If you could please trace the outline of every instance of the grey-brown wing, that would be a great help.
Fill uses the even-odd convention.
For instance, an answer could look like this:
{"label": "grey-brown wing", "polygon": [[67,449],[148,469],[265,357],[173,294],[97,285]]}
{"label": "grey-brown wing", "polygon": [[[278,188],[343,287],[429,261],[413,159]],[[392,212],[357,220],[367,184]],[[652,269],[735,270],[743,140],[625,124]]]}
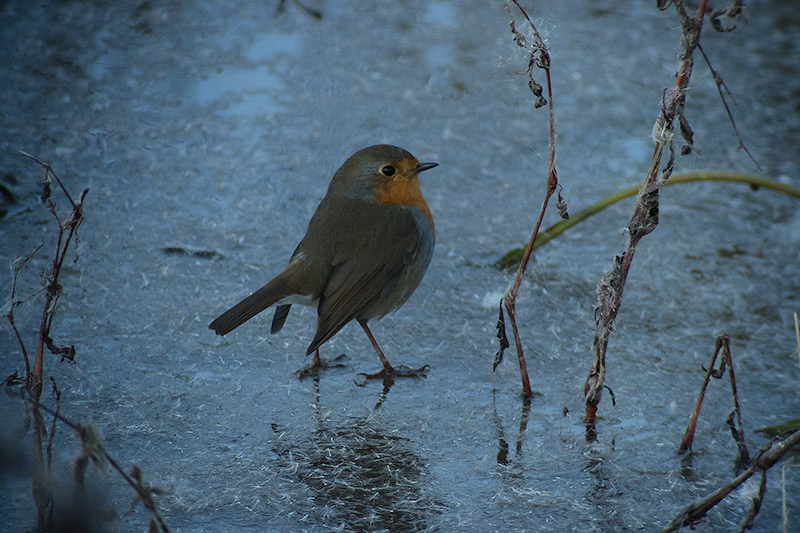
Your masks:
{"label": "grey-brown wing", "polygon": [[407,209],[382,206],[380,224],[371,231],[363,227],[359,229],[372,237],[359,247],[343,247],[347,251],[334,258],[334,269],[320,299],[317,331],[307,353],[311,353],[330,338],[371,303],[380,296],[385,287],[393,282],[411,260],[419,246],[420,234],[413,216]]}

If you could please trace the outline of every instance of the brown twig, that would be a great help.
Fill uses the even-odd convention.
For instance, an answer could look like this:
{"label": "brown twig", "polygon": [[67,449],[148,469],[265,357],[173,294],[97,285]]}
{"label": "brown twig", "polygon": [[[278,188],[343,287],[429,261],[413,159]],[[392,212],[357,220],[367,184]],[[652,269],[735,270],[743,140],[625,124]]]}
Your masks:
{"label": "brown twig", "polygon": [[685,432],[679,447],[679,453],[686,451],[691,449],[696,428],[697,421],[707,387],[713,372],[717,357],[721,348],[720,340],[718,337],[715,351],[711,358],[709,365],[705,370],[706,371],[703,383],[701,386],[696,403],[691,415]]}
{"label": "brown twig", "polygon": [[153,517],[157,522],[163,533],[168,533],[169,529],[159,512],[156,504],[153,498],[153,494],[164,494],[163,490],[146,485],[143,481],[141,469],[134,465],[131,474],[126,473],[115,459],[107,451],[98,431],[93,423],[85,424],[78,424],[60,414],[58,409],[54,410],[42,404],[30,395],[26,388],[21,388],[20,393],[23,400],[35,411],[44,411],[73,430],[80,439],[83,450],[79,459],[90,460],[102,468],[107,464],[111,465],[136,492],[136,501],[142,501]]}
{"label": "brown twig", "polygon": [[698,44],[698,48],[712,76],[718,91],[721,100],[735,135],[739,143],[738,147],[744,151],[759,170],[762,170],[761,166],[746,146],[739,132],[734,118],[724,94],[727,93],[733,98],[733,96],[721,76],[713,67],[702,46]]}
{"label": "brown twig", "polygon": [[[638,243],[646,235],[653,231],[658,223],[659,189],[669,178],[673,169],[675,153],[673,142],[674,121],[678,118],[685,138],[691,130],[683,114],[687,88],[693,67],[693,54],[699,43],[704,18],[706,11],[707,0],[702,0],[693,18],[687,13],[682,0],[675,0],[674,3],[682,23],[682,43],[684,48],[674,86],[664,94],[661,110],[653,130],[655,145],[649,170],[639,192],[634,212],[627,226],[628,240],[626,250],[620,255],[615,257],[612,267],[601,279],[597,286],[598,302],[595,312],[596,329],[593,344],[593,362],[584,387],[586,410],[587,435],[593,435],[597,408],[601,399],[606,370],[605,359],[610,335],[620,308],[625,284]],[[665,149],[669,149],[669,157],[662,170],[662,160]]]}
{"label": "brown twig", "polygon": [[[765,473],[770,468],[790,450],[800,442],[800,429],[778,443],[769,442],[759,453],[753,463],[748,469],[731,481],[707,496],[689,505],[678,513],[663,532],[669,532],[676,531],[681,528],[699,521],[708,511],[748,479],[755,473],[761,471]],[[747,520],[753,520],[749,512]]]}
{"label": "brown twig", "polygon": [[26,346],[16,325],[14,317],[14,310],[18,305],[22,304],[25,300],[18,300],[16,294],[17,282],[19,273],[22,269],[27,261],[31,259],[44,245],[42,242],[35,250],[25,257],[17,259],[13,265],[13,275],[11,291],[11,304],[8,312],[6,316],[10,323],[20,347],[26,367],[26,376],[30,375],[31,370],[29,357]]}
{"label": "brown twig", "polygon": [[51,176],[55,179],[64,194],[67,198],[74,210],[77,206],[68,191],[49,164],[43,162],[34,156],[24,151],[19,151],[19,155],[26,157],[34,161],[45,169],[44,191],[42,195],[42,200],[44,201],[48,199],[50,195],[50,188]]}
{"label": "brown twig", "polygon": [[[729,415],[729,424],[731,427],[731,431],[738,448],[737,468],[742,468],[750,463],[750,455],[745,441],[739,401],[730,346],[730,337],[726,334],[723,341],[724,343],[723,354],[727,363],[732,396],[733,398],[734,410],[731,417]],[[732,421],[734,414],[736,418],[735,425]]]}
{"label": "brown twig", "polygon": [[[495,357],[494,368],[496,368],[503,356],[503,339],[506,339],[503,312],[503,306],[507,311],[513,334],[520,367],[523,395],[529,399],[533,395],[516,320],[516,300],[533,247],[534,242],[542,223],[549,200],[558,185],[555,163],[555,134],[553,101],[550,72],[550,59],[549,52],[533,22],[517,0],[512,0],[530,25],[533,33],[533,43],[529,44],[525,36],[517,30],[510,6],[506,3],[505,8],[510,18],[510,28],[517,45],[530,50],[527,68],[525,72],[529,78],[529,88],[536,98],[535,107],[540,107],[548,103],[549,111],[550,137],[549,148],[549,164],[545,195],[539,215],[530,239],[526,247],[514,280],[504,294],[500,307],[500,315],[497,327],[501,345],[500,349]],[[542,86],[533,78],[534,66],[545,71],[548,98],[544,99]],[[566,216],[566,205],[558,208]],[[560,204],[563,204],[563,199],[559,196]],[[505,346],[509,346],[506,340]]]}
{"label": "brown twig", "polygon": [[[57,419],[74,430],[81,440],[83,452],[74,465],[77,488],[82,489],[85,468],[90,460],[101,467],[109,463],[137,493],[134,502],[142,502],[151,514],[150,530],[168,533],[169,529],[158,511],[153,495],[162,491],[145,485],[140,468],[134,466],[131,475],[127,474],[106,450],[97,430],[92,424],[84,425],[74,423],[60,414],[61,393],[53,380],[53,389],[57,408],[53,410],[39,403],[42,390],[43,360],[44,346],[53,354],[72,360],[75,353],[74,346],[62,347],[55,345],[50,335],[58,299],[62,289],[58,281],[61,270],[71,243],[83,218],[82,209],[88,189],[84,189],[76,204],[50,165],[25,152],[19,153],[37,163],[45,170],[42,198],[58,225],[56,248],[51,267],[44,275],[45,283],[45,300],[34,363],[31,370],[27,349],[14,320],[14,309],[23,302],[16,295],[17,277],[24,265],[43,245],[15,263],[12,287],[12,303],[7,317],[11,323],[24,357],[26,366],[25,387],[21,389],[22,398],[29,404],[34,420],[34,454],[33,493],[37,509],[39,529],[50,529],[47,524],[52,524],[53,501],[49,476],[49,468],[52,456],[52,447]],[[51,183],[54,178],[73,208],[70,214],[62,221],[51,198]],[[47,449],[48,470],[44,469],[43,437],[46,433],[41,411],[49,413],[53,418]],[[15,381],[9,377],[6,381],[9,385]],[[46,514],[51,514],[48,522]]]}
{"label": "brown twig", "polygon": [[[36,506],[38,529],[50,529],[54,507],[50,475],[50,465],[55,424],[54,420],[47,446],[47,467],[45,466],[44,437],[47,433],[44,422],[39,411],[39,400],[42,395],[45,345],[53,353],[72,360],[75,352],[74,346],[57,347],[49,336],[62,287],[59,283],[59,276],[70,245],[83,218],[82,213],[83,203],[88,190],[84,190],[76,203],[50,165],[27,153],[20,151],[21,155],[34,161],[45,170],[41,199],[56,221],[58,228],[56,247],[51,266],[44,274],[44,301],[37,345],[32,364],[24,341],[15,322],[14,311],[23,301],[18,298],[16,292],[19,273],[26,263],[41,247],[15,263],[12,287],[12,303],[7,317],[18,340],[26,367],[25,390],[34,401],[31,413],[33,420],[33,454],[32,495]],[[72,209],[66,220],[62,221],[51,198],[51,185],[54,179],[70,203]],[[60,406],[60,393],[56,387],[57,410]]]}
{"label": "brown twig", "polygon": [[[15,278],[12,290],[12,305],[8,317],[21,345],[26,364],[26,376],[28,389],[37,400],[41,397],[44,365],[43,357],[45,345],[52,353],[73,361],[75,353],[74,346],[56,346],[49,335],[62,288],[59,282],[59,276],[71,242],[83,218],[82,212],[84,199],[89,189],[83,191],[77,203],[73,199],[60,179],[50,165],[25,152],[20,152],[21,155],[34,161],[45,170],[42,198],[58,225],[56,248],[51,267],[44,275],[45,281],[45,299],[39,331],[39,336],[32,369],[30,365],[27,351],[14,323],[13,311],[17,304],[15,295],[16,277],[21,267],[34,254],[31,254],[19,263],[19,268],[15,267]],[[54,179],[72,206],[72,210],[66,220],[62,222],[51,199],[51,183]]]}
{"label": "brown twig", "polygon": [[[703,383],[684,435],[681,441],[678,452],[683,453],[691,449],[698,419],[707,386],[711,377],[721,379],[727,367],[730,379],[734,408],[728,422],[739,451],[736,463],[743,468],[750,463],[750,456],[745,442],[742,422],[730,345],[730,338],[726,333],[717,337],[715,350],[708,367],[704,369],[706,373]],[[718,370],[713,370],[716,360],[721,351],[722,359]],[[736,423],[732,422],[735,415]]]}
{"label": "brown twig", "polygon": [[797,347],[798,357],[798,363],[800,366],[800,325],[798,321],[798,313],[794,311],[794,320],[796,336]]}

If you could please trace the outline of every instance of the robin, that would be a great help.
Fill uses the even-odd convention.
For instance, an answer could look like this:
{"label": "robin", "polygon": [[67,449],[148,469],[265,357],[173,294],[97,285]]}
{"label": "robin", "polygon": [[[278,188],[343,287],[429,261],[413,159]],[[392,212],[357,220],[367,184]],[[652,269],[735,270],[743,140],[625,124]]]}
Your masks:
{"label": "robin", "polygon": [[306,355],[314,353],[312,368],[321,368],[318,348],[354,318],[358,321],[380,358],[384,369],[366,377],[381,378],[422,374],[427,367],[417,370],[392,367],[368,327],[368,320],[380,318],[402,306],[418,286],[431,260],[435,239],[434,221],[420,190],[418,178],[420,172],[436,167],[439,163],[421,163],[405,149],[389,145],[374,145],[355,152],[335,173],[324,197],[312,217],[305,235],[293,253],[285,270],[259,289],[214,320],[209,327],[219,335],[225,335],[268,307],[277,304],[270,331],[276,334],[283,326],[293,303],[317,306],[317,329]]}

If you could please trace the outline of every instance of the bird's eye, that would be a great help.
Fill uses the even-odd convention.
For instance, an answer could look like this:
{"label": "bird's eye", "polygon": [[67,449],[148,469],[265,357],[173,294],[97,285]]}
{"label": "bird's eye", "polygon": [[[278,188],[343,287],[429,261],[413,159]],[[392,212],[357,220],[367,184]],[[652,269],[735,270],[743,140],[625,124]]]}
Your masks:
{"label": "bird's eye", "polygon": [[392,176],[394,175],[396,171],[394,167],[390,165],[385,165],[381,170],[382,173],[387,176]]}

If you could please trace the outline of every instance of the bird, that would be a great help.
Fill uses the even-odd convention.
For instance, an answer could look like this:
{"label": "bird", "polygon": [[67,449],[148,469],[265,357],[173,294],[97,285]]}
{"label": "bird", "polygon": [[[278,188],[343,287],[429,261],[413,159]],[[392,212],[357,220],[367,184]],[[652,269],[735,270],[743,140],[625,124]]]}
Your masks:
{"label": "bird", "polygon": [[348,158],[332,177],[326,193],[312,217],[305,235],[292,254],[285,269],[263,286],[213,320],[208,327],[219,335],[225,335],[267,308],[276,306],[270,330],[272,335],[281,330],[293,304],[317,306],[316,332],[305,355],[314,354],[311,368],[323,368],[318,348],[354,319],[359,323],[380,358],[382,369],[374,374],[363,374],[369,378],[387,378],[424,375],[429,366],[414,371],[404,366],[392,367],[368,326],[370,320],[380,318],[396,310],[404,304],[419,285],[432,259],[435,242],[434,219],[421,191],[418,177],[421,172],[437,167],[439,163],[421,162],[404,148],[381,143],[361,149]]}

